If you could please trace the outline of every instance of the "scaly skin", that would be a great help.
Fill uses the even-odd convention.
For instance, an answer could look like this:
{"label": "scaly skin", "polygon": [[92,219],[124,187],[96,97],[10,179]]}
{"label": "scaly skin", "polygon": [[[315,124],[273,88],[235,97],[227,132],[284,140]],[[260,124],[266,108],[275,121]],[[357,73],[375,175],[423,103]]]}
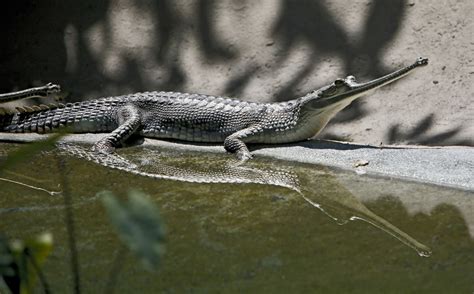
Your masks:
{"label": "scaly skin", "polygon": [[337,80],[333,83],[318,90],[313,91],[302,97],[287,102],[277,103],[255,103],[226,98],[205,95],[170,92],[150,92],[105,98],[89,101],[60,105],[56,108],[17,108],[18,112],[0,115],[0,130],[6,132],[31,132],[44,133],[53,132],[62,127],[68,127],[74,133],[95,132],[105,132],[110,133],[94,145],[94,150],[110,153],[134,133],[153,138],[175,139],[196,142],[223,142],[226,150],[235,154],[243,161],[252,157],[245,143],[263,143],[267,144],[288,143],[305,140],[318,134],[333,116],[356,99],[370,91],[397,80],[416,68],[427,64],[427,59],[419,58],[415,63],[385,76],[367,83],[358,84],[353,76]]}

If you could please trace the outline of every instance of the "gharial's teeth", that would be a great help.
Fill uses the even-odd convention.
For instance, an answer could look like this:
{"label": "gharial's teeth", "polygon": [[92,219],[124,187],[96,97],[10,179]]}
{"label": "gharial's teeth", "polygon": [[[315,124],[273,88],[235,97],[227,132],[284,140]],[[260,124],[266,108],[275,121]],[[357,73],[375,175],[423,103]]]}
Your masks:
{"label": "gharial's teeth", "polygon": [[27,110],[21,107],[16,107],[15,109],[18,111],[16,112],[23,113],[27,112]]}

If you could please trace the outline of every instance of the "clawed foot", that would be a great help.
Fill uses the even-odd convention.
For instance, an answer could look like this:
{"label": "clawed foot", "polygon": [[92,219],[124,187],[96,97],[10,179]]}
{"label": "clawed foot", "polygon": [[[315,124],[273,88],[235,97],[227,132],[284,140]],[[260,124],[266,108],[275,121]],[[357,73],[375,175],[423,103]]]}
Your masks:
{"label": "clawed foot", "polygon": [[109,141],[105,140],[101,140],[94,144],[91,149],[94,152],[102,153],[111,154],[115,152],[115,148]]}
{"label": "clawed foot", "polygon": [[240,151],[242,152],[237,152],[236,154],[238,161],[237,165],[241,165],[245,163],[247,161],[253,157],[251,153],[247,151]]}

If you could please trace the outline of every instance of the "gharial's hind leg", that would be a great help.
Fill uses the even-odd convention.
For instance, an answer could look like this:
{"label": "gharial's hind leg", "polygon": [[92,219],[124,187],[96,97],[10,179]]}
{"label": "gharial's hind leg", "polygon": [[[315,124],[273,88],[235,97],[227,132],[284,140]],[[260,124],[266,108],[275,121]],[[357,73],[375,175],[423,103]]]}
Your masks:
{"label": "gharial's hind leg", "polygon": [[93,145],[92,150],[95,151],[109,153],[113,153],[116,147],[118,147],[133,134],[136,132],[141,125],[141,119],[140,114],[137,108],[131,105],[128,105],[119,110],[118,115],[119,127],[102,139],[97,142]]}

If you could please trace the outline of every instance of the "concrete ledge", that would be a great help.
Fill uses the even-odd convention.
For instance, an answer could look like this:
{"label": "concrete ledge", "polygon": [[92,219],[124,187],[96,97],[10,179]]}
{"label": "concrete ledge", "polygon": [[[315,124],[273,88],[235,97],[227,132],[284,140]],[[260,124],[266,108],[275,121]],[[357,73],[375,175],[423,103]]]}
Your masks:
{"label": "concrete ledge", "polygon": [[[264,156],[291,161],[329,166],[353,171],[357,173],[405,179],[414,181],[458,188],[474,191],[474,148],[458,146],[448,147],[398,146],[387,146],[379,147],[331,141],[312,140],[290,145],[266,145],[251,146],[252,153],[257,156]],[[142,144],[148,147],[160,147],[193,151],[225,153],[224,148],[220,145],[195,144],[182,142],[174,142],[151,139],[145,139]],[[42,139],[45,135],[31,134],[16,134],[0,133],[0,141],[7,142],[30,142]],[[64,137],[62,141],[66,142],[87,143],[92,143],[103,137],[103,134],[75,134]]]}

